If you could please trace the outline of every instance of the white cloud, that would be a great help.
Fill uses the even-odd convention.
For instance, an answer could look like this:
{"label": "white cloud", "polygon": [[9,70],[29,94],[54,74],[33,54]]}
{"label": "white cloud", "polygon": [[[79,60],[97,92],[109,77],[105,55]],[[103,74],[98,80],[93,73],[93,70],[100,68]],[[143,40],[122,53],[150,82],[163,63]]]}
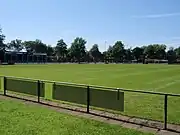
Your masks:
{"label": "white cloud", "polygon": [[176,13],[172,13],[158,14],[145,15],[139,16],[131,16],[134,18],[162,18],[167,17],[180,16],[180,13],[178,12]]}

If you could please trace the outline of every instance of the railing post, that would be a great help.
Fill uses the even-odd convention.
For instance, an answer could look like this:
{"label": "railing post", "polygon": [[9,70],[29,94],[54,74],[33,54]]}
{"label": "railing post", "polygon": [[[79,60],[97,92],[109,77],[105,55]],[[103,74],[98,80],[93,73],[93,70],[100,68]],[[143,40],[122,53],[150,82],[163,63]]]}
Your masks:
{"label": "railing post", "polygon": [[119,94],[120,90],[121,89],[117,88],[117,100],[119,100]]}
{"label": "railing post", "polygon": [[38,102],[40,102],[40,81],[38,79],[37,84],[37,92],[38,98]]}
{"label": "railing post", "polygon": [[90,89],[88,85],[87,87],[87,113],[89,113],[90,100]]}
{"label": "railing post", "polygon": [[52,87],[51,94],[52,92],[51,97],[52,100],[54,97],[54,92],[56,88],[56,84],[57,83],[53,82]]}
{"label": "railing post", "polygon": [[7,86],[6,87],[7,83],[7,80],[5,76],[4,79],[3,83],[4,87],[4,96],[6,96],[6,92]]}
{"label": "railing post", "polygon": [[165,94],[164,101],[164,127],[165,131],[167,128],[167,104],[168,96],[169,95]]}

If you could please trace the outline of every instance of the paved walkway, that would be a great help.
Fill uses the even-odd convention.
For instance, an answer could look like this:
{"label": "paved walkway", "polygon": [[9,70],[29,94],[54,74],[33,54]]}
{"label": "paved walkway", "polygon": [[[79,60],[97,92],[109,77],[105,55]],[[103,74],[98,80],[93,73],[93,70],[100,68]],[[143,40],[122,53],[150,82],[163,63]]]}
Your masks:
{"label": "paved walkway", "polygon": [[[35,102],[25,100],[21,100],[27,104],[40,105],[44,107],[49,108],[62,113],[66,113],[68,114],[95,120],[107,123],[112,124],[118,125],[123,127],[137,130],[143,132],[147,132],[159,135],[180,135],[180,125],[175,125],[169,124],[168,126],[171,130],[163,130],[163,123],[159,122],[146,120],[130,117],[114,114],[96,110],[90,110],[91,113],[86,113],[86,108],[78,107],[72,106],[74,105],[62,104],[45,100],[41,100],[41,103],[37,103],[36,101],[35,98],[30,98],[28,97],[29,100],[31,100],[35,101]],[[19,100],[20,99],[8,97],[6,96],[0,95],[0,99],[7,98],[15,100]],[[176,130],[176,132],[172,131],[172,130]],[[22,98],[22,97],[23,96],[19,97]]]}

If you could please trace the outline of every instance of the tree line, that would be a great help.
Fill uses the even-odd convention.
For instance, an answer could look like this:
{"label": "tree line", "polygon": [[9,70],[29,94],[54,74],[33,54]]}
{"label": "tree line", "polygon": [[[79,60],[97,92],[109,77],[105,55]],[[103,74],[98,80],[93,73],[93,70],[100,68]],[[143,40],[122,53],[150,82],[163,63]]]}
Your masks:
{"label": "tree line", "polygon": [[37,39],[33,41],[23,41],[19,39],[17,39],[13,40],[8,43],[4,44],[5,36],[2,32],[2,29],[0,29],[0,52],[2,52],[8,49],[13,50],[19,52],[25,48],[28,54],[39,53],[47,53],[48,56],[52,56],[55,57],[58,62],[96,62],[117,62],[115,63],[122,62],[132,62],[132,60],[136,61],[137,62],[145,62],[145,60],[153,61],[156,60],[168,60],[169,63],[176,63],[180,58],[180,47],[176,48],[170,47],[168,51],[166,51],[167,47],[165,44],[151,44],[146,46],[131,48],[127,48],[126,50],[125,46],[122,41],[116,41],[113,45],[109,45],[108,49],[102,53],[99,49],[99,48],[98,44],[94,44],[90,50],[86,50],[86,45],[87,41],[81,37],[76,37],[71,44],[71,45],[68,49],[67,45],[63,39],[58,40],[56,45],[54,47],[50,45],[44,44],[41,40]]}

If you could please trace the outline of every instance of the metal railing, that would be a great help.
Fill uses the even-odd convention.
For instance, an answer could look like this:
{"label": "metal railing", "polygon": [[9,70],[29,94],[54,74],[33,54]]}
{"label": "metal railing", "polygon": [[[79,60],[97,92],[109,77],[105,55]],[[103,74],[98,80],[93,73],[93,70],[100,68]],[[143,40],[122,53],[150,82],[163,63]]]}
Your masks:
{"label": "metal railing", "polygon": [[[0,78],[4,78],[3,79],[0,84],[0,89],[3,86],[4,95],[7,95],[7,78],[10,78],[20,80],[25,80],[34,81],[37,85],[37,94],[34,96],[37,96],[37,101],[40,102],[41,92],[41,83],[52,83],[53,85],[58,84],[63,85],[67,85],[73,88],[74,87],[85,87],[87,91],[86,100],[87,100],[86,109],[88,114],[90,111],[90,107],[91,105],[90,100],[91,102],[90,96],[90,92],[92,88],[101,89],[109,90],[112,91],[116,92],[118,91],[126,93],[126,92],[135,93],[146,94],[155,95],[159,95],[164,97],[163,106],[163,113],[164,129],[167,129],[167,125],[168,107],[168,97],[180,97],[180,94],[167,93],[159,92],[146,91],[140,90],[125,89],[121,88],[106,87],[93,85],[77,84],[74,83],[60,82],[45,80],[33,79],[29,78],[25,78],[9,76],[8,77],[0,76]],[[46,95],[45,93],[44,95]],[[3,81],[3,84],[2,83]]]}

